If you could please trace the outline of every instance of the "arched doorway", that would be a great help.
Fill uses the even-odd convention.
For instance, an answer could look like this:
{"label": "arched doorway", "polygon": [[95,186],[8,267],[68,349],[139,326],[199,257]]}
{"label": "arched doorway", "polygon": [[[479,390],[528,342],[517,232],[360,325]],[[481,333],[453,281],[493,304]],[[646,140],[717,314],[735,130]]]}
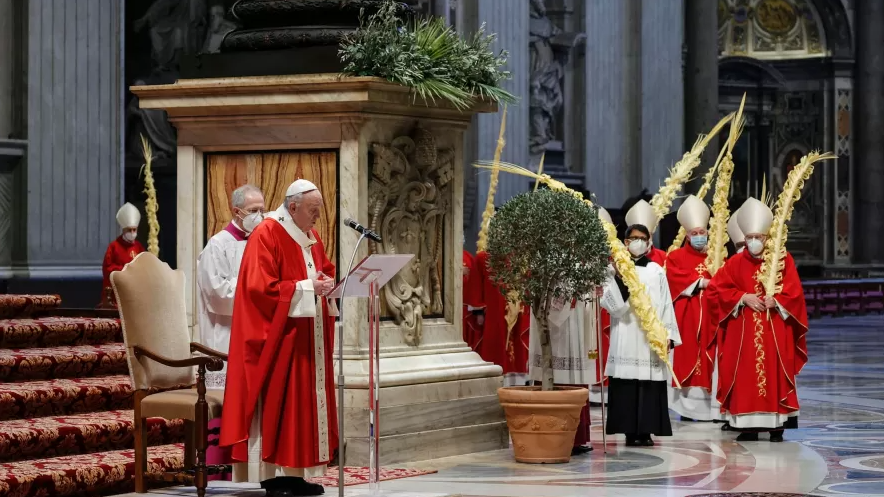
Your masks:
{"label": "arched doorway", "polygon": [[748,95],[744,112],[748,124],[734,152],[735,170],[730,203],[738,206],[748,195],[758,197],[765,183],[774,198],[778,195],[790,168],[808,151],[817,149],[835,152],[846,159],[820,167],[806,186],[790,224],[789,248],[800,265],[820,267],[834,263],[849,263],[850,132],[849,127],[837,124],[850,109],[851,63],[839,62],[844,53],[843,30],[849,29],[839,0],[719,0],[719,105],[722,115],[736,109],[743,94]]}

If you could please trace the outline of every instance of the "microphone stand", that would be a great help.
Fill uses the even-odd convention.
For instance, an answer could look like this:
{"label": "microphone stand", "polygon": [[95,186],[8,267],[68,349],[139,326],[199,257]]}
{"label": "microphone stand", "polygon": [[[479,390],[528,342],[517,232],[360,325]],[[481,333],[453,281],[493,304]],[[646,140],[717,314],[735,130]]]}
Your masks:
{"label": "microphone stand", "polygon": [[337,330],[338,366],[338,424],[339,436],[338,459],[339,468],[338,473],[338,493],[339,497],[344,497],[344,483],[345,479],[344,470],[344,384],[343,361],[344,321],[343,322],[344,308],[344,300],[346,293],[346,289],[352,267],[360,246],[366,236],[363,232],[358,240],[350,259],[349,263],[342,286],[341,296],[338,317],[338,321],[341,327]]}

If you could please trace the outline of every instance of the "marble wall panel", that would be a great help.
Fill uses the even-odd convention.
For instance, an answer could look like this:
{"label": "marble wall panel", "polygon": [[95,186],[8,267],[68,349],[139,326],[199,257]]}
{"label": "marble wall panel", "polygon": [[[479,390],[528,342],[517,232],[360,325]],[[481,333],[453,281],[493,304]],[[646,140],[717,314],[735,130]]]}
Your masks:
{"label": "marble wall panel", "polygon": [[52,0],[29,0],[27,15],[28,72],[27,135],[29,143],[26,169],[28,230],[27,235],[27,263],[32,277],[101,277],[101,261],[107,244],[119,233],[114,216],[121,203],[122,187],[122,16],[124,4],[118,0],[86,0],[59,2]]}

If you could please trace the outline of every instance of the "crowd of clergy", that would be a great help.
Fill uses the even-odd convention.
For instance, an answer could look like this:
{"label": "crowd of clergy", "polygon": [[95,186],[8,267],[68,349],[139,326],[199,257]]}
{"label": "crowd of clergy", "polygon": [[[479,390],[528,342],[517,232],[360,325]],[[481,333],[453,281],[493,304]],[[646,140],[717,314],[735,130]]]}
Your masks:
{"label": "crowd of clergy", "polygon": [[[676,215],[687,236],[683,246],[667,252],[653,246],[657,220],[651,205],[641,200],[627,212],[624,241],[659,319],[668,333],[672,370],[653,352],[629,303],[629,290],[612,264],[596,294],[570,302],[556,302],[549,317],[555,384],[590,387],[590,400],[582,413],[574,444],[574,454],[590,451],[589,404],[607,403],[606,434],[624,434],[626,446],[653,446],[652,436],[671,436],[670,409],[690,422],[721,422],[722,429],[737,432],[739,441],[754,441],[767,432],[771,442],[783,442],[783,429],[797,427],[798,403],[795,378],[807,360],[805,340],[807,321],[802,289],[793,260],[786,256],[781,291],[775,298],[765,297],[756,281],[773,215],[768,205],[752,197],[731,215],[727,229],[736,251],[713,277],[705,267],[710,208],[696,196],[687,196]],[[207,388],[225,389],[225,411],[220,423],[220,447],[209,462],[233,462],[233,481],[260,482],[270,496],[321,495],[323,488],[304,479],[322,475],[326,466],[336,460],[339,442],[332,362],[336,304],[327,297],[335,282],[335,270],[314,227],[322,212],[323,198],[315,184],[301,179],[291,184],[279,209],[267,212],[262,191],[248,184],[233,191],[231,199],[232,220],[211,238],[198,258],[197,270],[199,339],[206,346],[230,355],[223,371],[206,376]],[[502,366],[506,385],[524,385],[540,380],[541,353],[536,323],[527,306],[509,300],[492,281],[484,250],[473,255],[463,250],[463,336],[468,345],[486,361]],[[121,234],[108,247],[104,262],[103,307],[116,307],[109,277],[145,250],[134,237],[141,219],[137,208],[127,203],[116,214]],[[599,208],[599,216],[610,222],[610,214]]]}
{"label": "crowd of clergy", "polygon": [[[759,434],[766,434],[770,442],[782,442],[784,430],[797,427],[799,407],[795,379],[807,360],[806,342],[807,316],[803,291],[793,259],[787,253],[782,273],[782,290],[774,297],[765,296],[757,277],[763,261],[765,244],[774,216],[768,204],[751,197],[730,215],[726,230],[733,245],[729,258],[713,278],[706,266],[710,208],[695,195],[684,199],[676,216],[686,235],[684,244],[667,252],[653,245],[658,219],[650,204],[642,199],[626,213],[624,242],[661,323],[668,333],[672,374],[667,366],[652,350],[629,303],[629,291],[612,264],[597,294],[586,299],[554,303],[549,318],[555,384],[565,386],[585,385],[590,391],[590,403],[583,410],[574,443],[574,454],[589,452],[589,405],[607,404],[605,434],[624,434],[626,446],[654,446],[652,436],[672,436],[670,409],[684,422],[719,422],[722,430],[735,432],[737,441],[759,441]],[[475,255],[463,250],[464,340],[486,360],[502,366],[506,385],[540,383],[541,368],[539,328],[524,306],[517,312],[489,276],[485,251]],[[602,207],[598,215],[610,223],[611,217]]]}

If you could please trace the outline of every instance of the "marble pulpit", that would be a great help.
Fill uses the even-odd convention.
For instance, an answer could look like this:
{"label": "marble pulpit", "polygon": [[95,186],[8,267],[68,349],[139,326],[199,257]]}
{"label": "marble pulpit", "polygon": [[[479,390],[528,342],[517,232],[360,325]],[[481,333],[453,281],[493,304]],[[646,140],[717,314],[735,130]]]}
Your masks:
{"label": "marble pulpit", "polygon": [[[132,87],[142,108],[164,110],[177,130],[177,267],[188,275],[187,307],[191,326],[196,326],[196,258],[208,238],[229,219],[229,191],[243,183],[254,183],[264,189],[268,210],[279,206],[285,189],[298,176],[319,184],[328,205],[319,228],[327,249],[341,276],[358,239],[358,233],[340,225],[340,218],[353,217],[381,234],[384,243],[363,245],[357,260],[370,253],[414,253],[417,257],[381,292],[382,310],[380,397],[381,464],[388,464],[506,448],[509,436],[495,390],[502,385],[501,367],[484,361],[462,340],[462,292],[463,148],[464,132],[476,112],[495,112],[495,105],[481,104],[462,112],[443,102],[425,103],[404,87],[374,78],[348,78],[330,74],[185,80],[169,85]],[[367,307],[365,301],[347,301],[344,305],[345,436],[347,465],[368,466],[368,358]]]}

